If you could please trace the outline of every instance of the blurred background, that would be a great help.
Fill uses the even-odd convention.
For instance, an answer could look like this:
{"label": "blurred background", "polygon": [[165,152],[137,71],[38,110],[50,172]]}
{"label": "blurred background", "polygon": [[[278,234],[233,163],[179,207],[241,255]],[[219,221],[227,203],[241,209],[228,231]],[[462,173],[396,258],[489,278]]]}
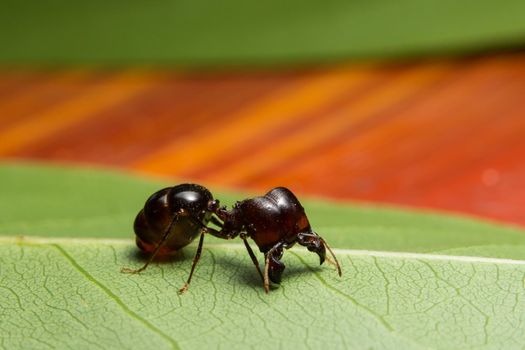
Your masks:
{"label": "blurred background", "polygon": [[142,1],[6,1],[0,3],[0,158],[5,162],[24,160],[118,168],[130,172],[197,182],[210,186],[263,192],[274,186],[287,186],[300,194],[346,201],[357,200],[458,212],[525,226],[525,9],[524,1],[457,0],[343,1],[181,1],[170,0]]}

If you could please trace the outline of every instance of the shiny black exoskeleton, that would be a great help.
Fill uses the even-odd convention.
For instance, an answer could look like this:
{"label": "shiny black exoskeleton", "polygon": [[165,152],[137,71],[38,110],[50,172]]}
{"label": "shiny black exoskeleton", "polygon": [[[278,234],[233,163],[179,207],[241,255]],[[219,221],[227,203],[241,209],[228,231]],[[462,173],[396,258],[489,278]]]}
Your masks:
{"label": "shiny black exoskeleton", "polygon": [[[138,214],[134,223],[134,230],[136,234],[136,243],[141,250],[147,253],[154,253],[157,246],[162,242],[160,249],[157,253],[163,255],[176,251],[192,242],[209,222],[212,214],[208,209],[208,203],[213,200],[211,193],[205,188],[199,185],[191,184],[183,184],[157,191],[147,199],[143,209]],[[169,235],[165,238],[162,237],[167,231]]]}
{"label": "shiny black exoskeleton", "polygon": [[[238,236],[242,239],[249,254],[263,281],[266,293],[269,289],[269,281],[279,284],[285,266],[280,260],[285,250],[297,243],[318,254],[322,265],[326,258],[326,248],[330,251],[334,261],[328,260],[336,266],[340,276],[341,270],[336,258],[324,240],[312,230],[303,207],[291,191],[282,187],[274,188],[263,196],[244,200],[236,203],[231,210],[220,206],[218,200],[214,200],[210,192],[202,186],[194,184],[183,184],[160,190],[148,198],[143,209],[138,214],[134,224],[137,245],[143,251],[150,254],[150,258],[143,267],[137,270],[123,269],[124,272],[136,273],[144,270],[156,255],[174,252],[187,245],[200,234],[199,243],[188,280],[180,292],[184,292],[189,286],[196,265],[200,257],[205,233],[224,239],[231,239]],[[265,257],[265,268],[263,273],[247,240],[248,237],[253,239]],[[209,227],[210,222],[218,226],[219,230]]]}

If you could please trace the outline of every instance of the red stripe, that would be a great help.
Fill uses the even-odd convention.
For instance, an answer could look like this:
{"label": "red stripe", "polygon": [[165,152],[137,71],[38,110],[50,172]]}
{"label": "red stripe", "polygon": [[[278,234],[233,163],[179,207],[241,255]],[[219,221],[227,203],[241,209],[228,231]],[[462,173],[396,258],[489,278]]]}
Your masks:
{"label": "red stripe", "polygon": [[175,138],[198,129],[204,124],[216,123],[220,128],[220,123],[227,122],[233,111],[237,109],[286,82],[280,77],[275,78],[269,77],[264,85],[259,81],[233,77],[229,79],[192,77],[167,79],[152,90],[133,99],[117,105],[56,135],[53,135],[34,145],[18,150],[14,155],[18,156],[77,161],[124,165],[135,161],[142,156],[167,144]]}
{"label": "red stripe", "polygon": [[288,136],[292,133],[302,132],[301,130],[306,129],[317,121],[325,116],[333,113],[352,102],[357,100],[361,97],[390,79],[403,73],[402,71],[388,71],[381,69],[377,69],[381,74],[367,81],[357,88],[350,91],[331,101],[321,109],[310,112],[299,119],[289,122],[285,120],[280,124],[262,133],[254,133],[253,138],[247,143],[243,143],[241,147],[218,158],[206,165],[198,168],[191,169],[181,174],[184,177],[206,180],[208,174],[220,167],[227,167],[243,159],[252,157],[257,150],[274,141]]}

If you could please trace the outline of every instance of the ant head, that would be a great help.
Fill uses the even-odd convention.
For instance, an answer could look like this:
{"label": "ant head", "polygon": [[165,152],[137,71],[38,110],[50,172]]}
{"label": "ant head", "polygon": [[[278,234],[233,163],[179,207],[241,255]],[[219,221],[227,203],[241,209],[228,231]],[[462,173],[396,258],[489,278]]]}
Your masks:
{"label": "ant head", "polygon": [[326,250],[324,242],[318,234],[313,231],[309,228],[309,230],[305,232],[298,233],[298,243],[306,247],[309,251],[314,252],[319,256],[320,260],[320,264],[324,263],[326,256]]}
{"label": "ant head", "polygon": [[[320,264],[324,264],[325,258],[330,264],[334,265],[337,269],[339,276],[342,274],[340,265],[335,255],[325,240],[316,233],[310,230],[309,232],[302,232],[297,235],[298,243],[304,246],[306,246],[309,251],[314,252],[318,254],[320,259]],[[329,251],[332,258],[326,257],[326,250]]]}
{"label": "ant head", "polygon": [[317,236],[315,240],[314,239],[314,244],[313,248],[308,247],[308,250],[316,253],[319,257],[320,261],[320,265],[324,263],[326,256],[326,249],[325,245],[323,241],[316,233],[312,231],[314,235],[316,235]]}

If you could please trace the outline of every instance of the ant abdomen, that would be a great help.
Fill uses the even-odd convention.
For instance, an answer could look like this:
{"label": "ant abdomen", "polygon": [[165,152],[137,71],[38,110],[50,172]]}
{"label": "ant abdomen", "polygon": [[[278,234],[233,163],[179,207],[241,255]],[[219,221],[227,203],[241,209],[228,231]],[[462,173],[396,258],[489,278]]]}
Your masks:
{"label": "ant abdomen", "polygon": [[197,224],[196,219],[206,226],[212,214],[207,210],[208,202],[214,199],[211,194],[205,187],[193,184],[182,184],[177,186],[165,188],[156,192],[148,198],[143,208],[138,214],[134,223],[134,228],[137,246],[146,253],[153,253],[160,242],[167,236],[158,253],[164,255],[172,253],[189,244],[201,233],[202,225]]}

